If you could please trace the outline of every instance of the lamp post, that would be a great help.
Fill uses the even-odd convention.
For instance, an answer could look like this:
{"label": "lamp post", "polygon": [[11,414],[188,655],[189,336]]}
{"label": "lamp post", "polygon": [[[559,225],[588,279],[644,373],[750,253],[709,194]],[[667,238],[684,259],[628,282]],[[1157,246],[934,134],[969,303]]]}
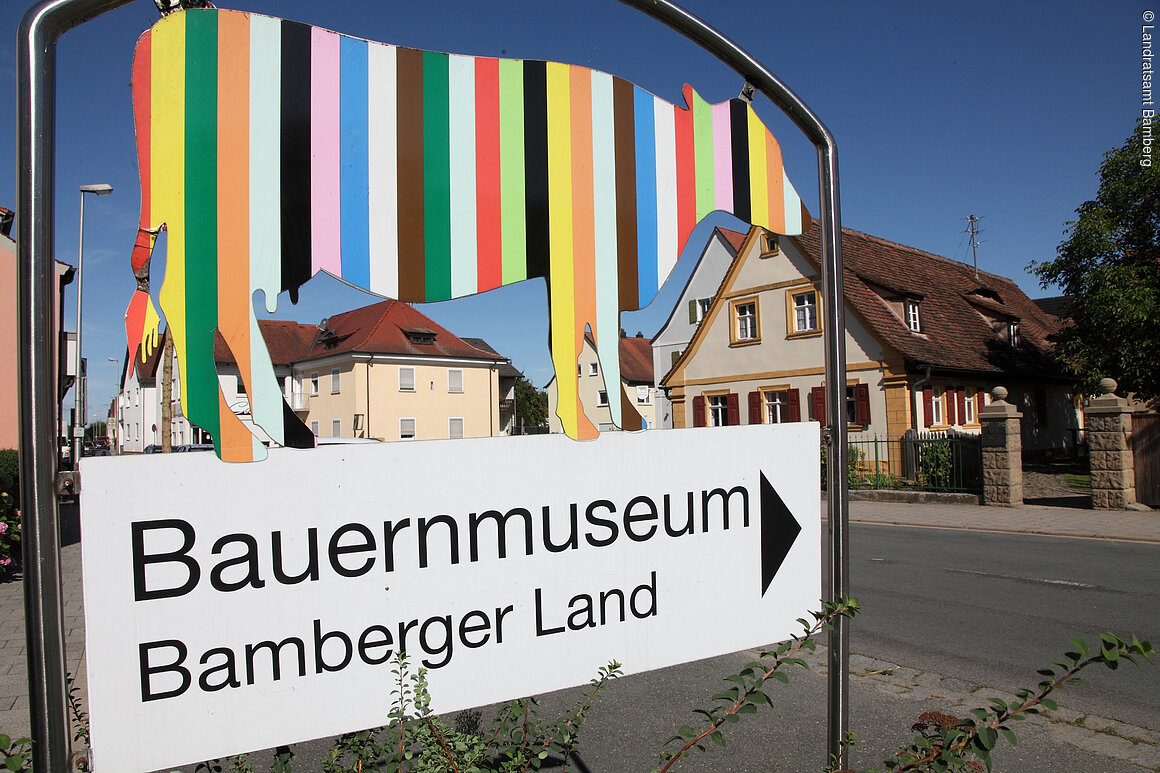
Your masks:
{"label": "lamp post", "polygon": [[72,457],[74,469],[78,468],[82,450],[86,409],[84,380],[82,376],[82,323],[84,215],[85,194],[93,194],[103,196],[112,193],[113,189],[110,184],[92,184],[79,186],[80,194],[80,218],[77,273],[76,346],[75,357],[74,408],[73,447]]}
{"label": "lamp post", "polygon": [[114,408],[112,415],[113,424],[109,433],[110,437],[110,452],[117,447],[117,440],[119,436],[119,397],[121,389],[121,385],[119,376],[120,370],[120,362],[119,358],[109,357],[106,359],[114,364],[115,368],[114,372],[115,386],[112,404]]}

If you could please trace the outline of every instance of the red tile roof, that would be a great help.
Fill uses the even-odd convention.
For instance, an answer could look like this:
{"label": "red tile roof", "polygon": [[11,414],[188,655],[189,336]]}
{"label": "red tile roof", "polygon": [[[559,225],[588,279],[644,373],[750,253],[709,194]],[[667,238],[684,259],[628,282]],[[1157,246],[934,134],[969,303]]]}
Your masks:
{"label": "red tile roof", "polygon": [[[409,304],[391,299],[331,316],[327,321],[327,331],[318,336],[299,360],[306,360],[348,352],[463,358],[496,361],[505,361],[503,356],[473,346],[444,328]],[[407,332],[434,334],[433,344],[413,343]]]}
{"label": "red tile roof", "polygon": [[721,234],[726,241],[732,248],[735,254],[740,251],[743,242],[746,237],[746,234],[728,229],[717,227],[715,230]]}
{"label": "red tile roof", "polygon": [[639,335],[638,336],[621,338],[619,344],[619,361],[622,380],[631,384],[654,384],[651,340]]}
{"label": "red tile roof", "polygon": [[[842,245],[846,304],[866,322],[881,340],[904,356],[909,364],[988,372],[1014,372],[1026,375],[1057,376],[1061,371],[1051,356],[1052,344],[1047,340],[1059,323],[1029,299],[1011,279],[981,271],[977,280],[972,266],[850,229],[842,229]],[[923,332],[912,332],[883,296],[919,299]],[[808,233],[791,239],[815,264],[820,261],[819,231],[815,221]],[[997,333],[984,314],[1004,323],[1008,320],[1018,321],[1021,344],[1017,349],[1007,345],[1005,326]]]}

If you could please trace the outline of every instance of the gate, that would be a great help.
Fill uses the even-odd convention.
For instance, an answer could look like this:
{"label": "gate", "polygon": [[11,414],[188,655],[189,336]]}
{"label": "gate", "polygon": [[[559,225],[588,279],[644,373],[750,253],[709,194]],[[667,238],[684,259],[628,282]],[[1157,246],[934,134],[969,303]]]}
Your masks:
{"label": "gate", "polygon": [[1152,507],[1160,507],[1160,415],[1152,414],[1137,414],[1132,417],[1133,423],[1133,435],[1132,442],[1134,458],[1136,494],[1137,501]]}

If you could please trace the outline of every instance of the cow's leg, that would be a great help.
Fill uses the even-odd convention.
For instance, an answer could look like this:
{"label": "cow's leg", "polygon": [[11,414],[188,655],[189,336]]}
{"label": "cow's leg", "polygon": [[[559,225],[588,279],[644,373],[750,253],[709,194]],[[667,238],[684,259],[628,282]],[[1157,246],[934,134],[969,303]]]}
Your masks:
{"label": "cow's leg", "polygon": [[583,330],[576,336],[577,322],[575,312],[574,298],[570,292],[564,289],[565,282],[553,283],[547,280],[548,286],[549,334],[549,346],[556,376],[557,398],[557,414],[566,435],[574,439],[595,439],[598,435],[598,431],[584,411],[579,395],[577,371],[577,362],[583,343]]}

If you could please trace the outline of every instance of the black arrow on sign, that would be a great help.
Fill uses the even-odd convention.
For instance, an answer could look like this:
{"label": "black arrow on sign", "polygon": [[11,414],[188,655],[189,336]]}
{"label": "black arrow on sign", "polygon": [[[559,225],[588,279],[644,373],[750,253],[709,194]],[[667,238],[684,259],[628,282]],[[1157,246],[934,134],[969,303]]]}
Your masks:
{"label": "black arrow on sign", "polygon": [[801,526],[793,516],[779,495],[762,472],[760,478],[761,558],[762,574],[762,596],[765,594],[801,531]]}

